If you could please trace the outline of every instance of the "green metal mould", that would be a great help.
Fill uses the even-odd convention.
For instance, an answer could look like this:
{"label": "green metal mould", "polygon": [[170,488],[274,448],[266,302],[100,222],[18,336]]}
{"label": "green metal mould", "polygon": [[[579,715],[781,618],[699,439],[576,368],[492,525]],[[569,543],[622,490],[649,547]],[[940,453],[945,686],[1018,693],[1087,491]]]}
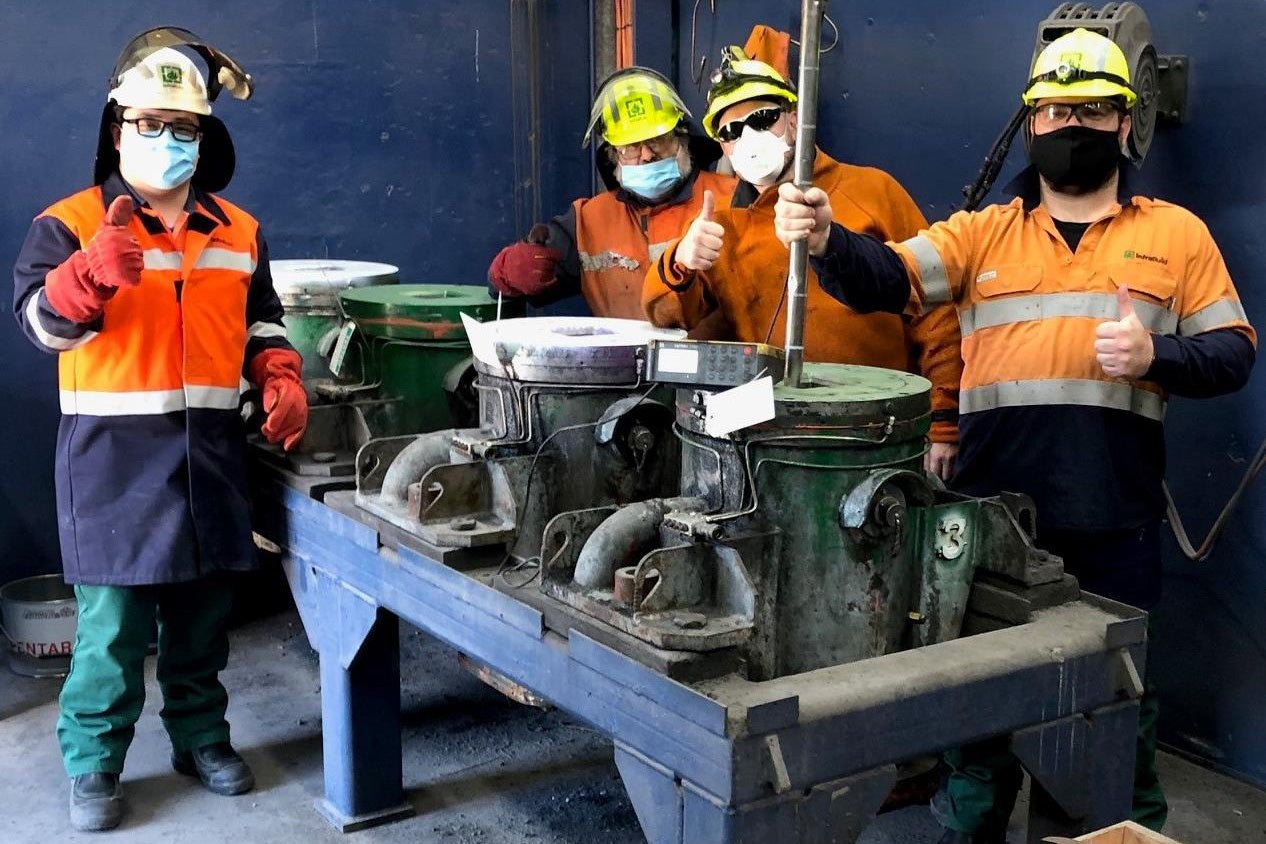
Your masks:
{"label": "green metal mould", "polygon": [[[462,312],[483,323],[497,318],[497,302],[483,286],[409,284],[353,289],[340,292],[339,299],[345,313],[368,337],[388,339],[450,341],[466,345],[466,336],[461,317]],[[505,318],[521,316],[523,312],[522,302],[503,302],[501,315]]]}

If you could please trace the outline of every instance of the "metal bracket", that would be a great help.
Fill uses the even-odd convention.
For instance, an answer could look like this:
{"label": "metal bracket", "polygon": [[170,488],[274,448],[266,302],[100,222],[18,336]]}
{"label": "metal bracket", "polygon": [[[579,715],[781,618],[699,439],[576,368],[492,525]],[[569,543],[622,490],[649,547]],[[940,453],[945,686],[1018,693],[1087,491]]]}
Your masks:
{"label": "metal bracket", "polygon": [[1181,124],[1186,123],[1189,117],[1188,100],[1189,57],[1178,55],[1159,56],[1157,60],[1158,78],[1158,86],[1157,117],[1167,122]]}

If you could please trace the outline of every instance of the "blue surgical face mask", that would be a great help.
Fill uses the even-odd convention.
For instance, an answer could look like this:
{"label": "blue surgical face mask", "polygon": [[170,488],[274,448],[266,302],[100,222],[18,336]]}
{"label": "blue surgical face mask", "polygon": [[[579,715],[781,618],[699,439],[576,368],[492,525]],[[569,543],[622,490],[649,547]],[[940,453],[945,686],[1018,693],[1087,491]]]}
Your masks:
{"label": "blue surgical face mask", "polygon": [[120,166],[126,178],[154,188],[169,190],[189,181],[195,170],[198,158],[198,141],[178,141],[171,134],[170,129],[165,129],[157,138],[148,138],[125,128],[120,137]]}
{"label": "blue surgical face mask", "polygon": [[644,164],[620,165],[619,179],[623,188],[646,200],[654,202],[664,197],[682,180],[682,174],[676,156]]}

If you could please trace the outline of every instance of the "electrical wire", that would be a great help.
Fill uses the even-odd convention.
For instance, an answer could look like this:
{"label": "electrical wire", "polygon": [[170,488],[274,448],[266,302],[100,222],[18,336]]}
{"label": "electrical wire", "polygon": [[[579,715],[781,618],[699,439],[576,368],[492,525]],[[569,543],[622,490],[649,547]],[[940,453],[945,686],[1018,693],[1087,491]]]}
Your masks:
{"label": "electrical wire", "polygon": [[[822,18],[832,27],[835,36],[830,46],[823,48],[819,48],[819,55],[823,55],[833,50],[839,45],[841,36],[839,27],[831,18],[829,15],[824,13]],[[800,42],[792,37],[789,42],[800,48]]]}
{"label": "electrical wire", "polygon": [[1266,440],[1264,440],[1245,472],[1237,487],[1217,517],[1205,538],[1199,547],[1194,547],[1187,532],[1167,484],[1162,484],[1166,505],[1167,517],[1176,540],[1184,555],[1193,562],[1205,562],[1211,554],[1225,528],[1230,516],[1239,504],[1245,491],[1266,464]]}

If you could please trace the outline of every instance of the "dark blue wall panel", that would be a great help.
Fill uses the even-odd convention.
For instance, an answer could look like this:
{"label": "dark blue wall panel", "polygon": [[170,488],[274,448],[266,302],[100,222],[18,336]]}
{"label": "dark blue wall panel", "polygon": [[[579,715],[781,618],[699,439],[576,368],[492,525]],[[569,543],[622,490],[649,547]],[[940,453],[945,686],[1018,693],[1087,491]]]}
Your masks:
{"label": "dark blue wall panel", "polygon": [[[173,23],[193,30],[236,57],[258,80],[257,96],[247,103],[222,100],[215,108],[233,133],[240,160],[237,176],[225,194],[260,217],[275,257],[333,257],[396,262],[406,281],[481,283],[489,259],[502,244],[522,234],[542,209],[553,212],[589,188],[589,158],[580,148],[590,91],[588,11],[584,3],[532,2],[539,10],[529,19],[526,0],[472,0],[463,3],[223,0],[214,4],[72,2],[0,4],[0,62],[6,77],[0,93],[0,263],[9,270],[31,218],[49,203],[89,184],[98,115],[117,53],[132,35],[151,26]],[[56,422],[55,361],[32,350],[11,321],[0,332],[0,432],[0,580],[58,568],[51,473]],[[547,153],[534,168],[529,151],[533,140]]]}
{"label": "dark blue wall panel", "polygon": [[[961,199],[960,188],[974,177],[984,154],[1016,106],[1027,73],[1037,24],[1057,4],[1027,0],[1007,2],[869,1],[831,4],[830,13],[842,30],[840,46],[822,58],[820,144],[836,157],[889,170],[904,184],[932,220],[944,217]],[[1260,234],[1266,221],[1266,80],[1258,61],[1266,46],[1266,6],[1257,0],[1204,3],[1155,0],[1145,3],[1160,52],[1191,56],[1190,123],[1161,129],[1141,175],[1145,191],[1190,208],[1208,223],[1226,258],[1253,323],[1266,328],[1266,256]],[[1266,614],[1260,610],[1266,590],[1266,487],[1260,482],[1248,495],[1213,558],[1204,565],[1188,563],[1169,542],[1166,563],[1166,598],[1157,613],[1158,640],[1150,670],[1163,691],[1162,734],[1170,742],[1266,784]],[[1259,372],[1241,394],[1210,401],[1174,400],[1169,410],[1170,484],[1194,534],[1203,532],[1225,501],[1266,430],[1265,376]],[[712,69],[723,43],[744,43],[753,23],[764,23],[799,35],[799,2],[726,0],[714,18],[706,1],[699,5],[694,60],[689,55],[692,2],[680,2],[679,81],[691,107],[702,109],[707,83],[697,89],[688,73],[705,51]],[[1003,183],[1026,163],[1018,144],[999,183]],[[668,20],[668,0],[654,0],[662,20]]]}

